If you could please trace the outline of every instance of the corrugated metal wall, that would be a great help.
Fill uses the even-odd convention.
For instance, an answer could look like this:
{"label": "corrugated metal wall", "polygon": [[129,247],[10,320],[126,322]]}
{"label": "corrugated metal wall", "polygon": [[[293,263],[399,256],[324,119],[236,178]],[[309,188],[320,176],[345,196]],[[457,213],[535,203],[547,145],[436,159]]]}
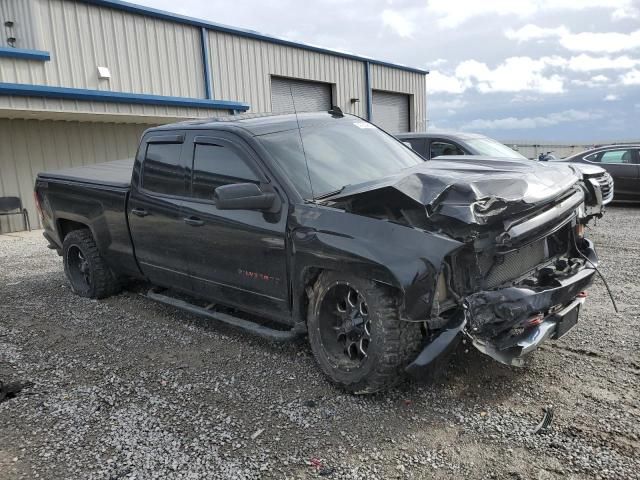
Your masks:
{"label": "corrugated metal wall", "polygon": [[[42,33],[42,49],[51,52],[51,62],[36,62],[4,58],[0,60],[0,81],[8,82],[150,94],[181,97],[205,98],[200,31],[197,27],[136,15],[113,9],[98,7],[81,2],[62,0],[42,0],[39,10],[39,28]],[[111,72],[111,80],[99,80],[97,73],[97,66],[107,66]]]}
{"label": "corrugated metal wall", "polygon": [[[0,36],[0,46],[8,46],[7,37],[12,36],[17,39],[13,47],[24,49],[40,49],[40,30],[35,28],[34,15],[34,9],[38,6],[31,0],[0,0],[0,31],[3,33]],[[6,21],[11,21],[15,23],[12,28],[5,27]]]}
{"label": "corrugated metal wall", "polygon": [[[51,60],[46,62],[7,58],[0,58],[0,82],[31,84],[197,98],[205,98],[204,71],[202,63],[201,30],[197,27],[71,0],[0,0],[14,7],[32,5],[33,32],[40,32],[37,48],[51,52]],[[334,102],[346,112],[366,117],[365,65],[362,61],[220,32],[209,31],[209,49],[214,98],[250,103],[252,112],[271,112],[271,75],[331,83]],[[71,112],[180,117],[209,117],[212,113],[197,109],[66,101],[34,98],[0,97],[0,109],[29,110],[50,110]],[[372,64],[370,78],[373,89],[413,94],[412,128],[422,130],[425,126],[425,75]],[[111,80],[99,80],[97,66],[107,66],[111,72]]]}
{"label": "corrugated metal wall", "polygon": [[411,110],[410,114],[412,122],[411,127],[411,131],[425,131],[427,126],[426,121],[426,75],[409,72],[384,66],[375,64],[370,64],[370,76],[371,88],[375,90],[380,90],[393,92],[406,93],[412,96],[410,103]]}
{"label": "corrugated metal wall", "polygon": [[[131,157],[135,154],[141,134],[149,125],[102,123],[0,119],[0,143],[2,150],[0,157],[0,196],[19,196],[29,211],[32,228],[40,226],[39,220],[33,199],[34,180],[38,172]],[[15,230],[22,230],[22,219],[18,216],[0,217],[0,232],[4,233]]]}
{"label": "corrugated metal wall", "polygon": [[[334,84],[333,101],[345,112],[362,116],[366,116],[365,93],[365,75],[363,62],[311,51],[223,33],[209,31],[210,61],[212,70],[214,98],[239,100],[251,104],[251,112],[271,112],[271,93],[270,79],[271,75],[318,81]],[[360,99],[358,103],[351,103],[352,98]]]}

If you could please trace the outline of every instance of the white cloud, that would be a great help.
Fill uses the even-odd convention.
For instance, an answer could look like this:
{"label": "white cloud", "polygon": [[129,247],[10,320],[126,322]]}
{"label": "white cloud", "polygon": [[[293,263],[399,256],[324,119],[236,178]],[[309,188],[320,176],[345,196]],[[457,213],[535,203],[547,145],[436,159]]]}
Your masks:
{"label": "white cloud", "polygon": [[399,36],[403,38],[408,38],[412,37],[416,27],[414,23],[409,19],[398,12],[390,9],[387,9],[382,12],[381,16],[383,24],[391,29]]}
{"label": "white cloud", "polygon": [[615,101],[619,100],[619,96],[615,94],[609,94],[604,97],[605,102],[606,101]]}
{"label": "white cloud", "polygon": [[446,63],[448,63],[448,61],[447,59],[439,58],[431,62],[427,62],[430,67],[437,67]]}
{"label": "white cloud", "polygon": [[469,60],[461,62],[456,69],[456,77],[467,80],[467,83],[475,82],[476,89],[482,93],[497,92],[510,92],[533,91],[543,93],[560,93],[564,91],[564,79],[556,74],[545,76],[543,72],[547,67],[563,64],[561,57],[545,57],[536,60],[529,57],[510,57],[493,69],[489,68],[486,64],[475,60]]}
{"label": "white cloud", "polygon": [[470,89],[474,89],[482,93],[506,92],[511,93],[525,92],[547,94],[563,93],[567,83],[587,87],[600,87],[613,82],[609,77],[599,74],[587,79],[577,78],[569,80],[567,76],[568,72],[585,73],[608,70],[630,70],[627,75],[622,76],[619,81],[628,85],[634,85],[640,83],[638,79],[640,63],[640,59],[632,58],[626,55],[614,57],[606,56],[591,56],[585,53],[568,58],[555,55],[540,57],[536,59],[529,57],[509,57],[493,68],[483,62],[475,60],[467,60],[460,62],[451,75],[434,70],[427,78],[427,89],[429,93],[438,93],[461,94]]}
{"label": "white cloud", "polygon": [[599,57],[594,57],[586,54],[582,54],[577,56],[571,57],[567,63],[567,68],[574,71],[583,72],[602,70],[621,69],[619,70],[630,69],[636,66],[640,65],[640,59],[636,59],[625,56],[621,56],[613,58],[607,56]]}
{"label": "white cloud", "polygon": [[467,105],[467,101],[463,100],[459,98],[455,98],[450,100],[432,100],[428,101],[428,107],[431,109],[444,109],[448,110],[459,109],[463,108]]}
{"label": "white cloud", "polygon": [[475,60],[467,60],[458,64],[453,75],[447,75],[433,70],[427,78],[427,92],[432,93],[443,93],[460,94],[473,87],[480,93],[532,91],[542,93],[562,93],[564,89],[564,79],[556,74],[546,76],[542,73],[548,66],[561,65],[560,59],[553,57],[544,57],[537,60],[526,57],[510,57],[493,69],[486,64]]}
{"label": "white cloud", "polygon": [[576,85],[591,87],[591,88],[596,87],[601,87],[605,84],[611,82],[610,78],[604,75],[599,74],[587,80],[575,79],[570,82]]}
{"label": "white cloud", "polygon": [[528,24],[516,30],[510,28],[505,31],[505,35],[508,39],[515,40],[519,42],[525,42],[533,40],[538,40],[556,37],[561,37],[570,33],[566,27],[562,26],[555,28],[548,28],[542,27],[532,24]]}
{"label": "white cloud", "polygon": [[492,120],[482,119],[476,119],[462,126],[462,130],[481,130],[504,129],[531,129],[549,127],[564,123],[582,122],[602,118],[601,113],[573,110],[567,110],[560,112],[552,113],[544,116],[532,117],[510,117]]}
{"label": "white cloud", "polygon": [[470,86],[462,80],[453,75],[449,76],[436,71],[431,71],[427,77],[426,84],[427,92],[432,93],[444,93],[459,94],[464,92]]}
{"label": "white cloud", "polygon": [[510,98],[509,103],[516,104],[522,104],[520,103],[530,104],[537,103],[543,101],[544,97],[542,96],[536,95],[520,94],[516,94]]}
{"label": "white cloud", "polygon": [[590,32],[572,33],[569,29],[564,26],[553,28],[546,28],[531,24],[528,24],[517,30],[509,29],[505,31],[505,35],[508,39],[515,40],[519,42],[525,42],[533,40],[541,40],[557,38],[561,46],[572,51],[578,51],[602,53],[611,53],[632,50],[640,48],[640,29],[630,33],[608,32]]}
{"label": "white cloud", "polygon": [[515,16],[521,18],[528,18],[540,12],[559,11],[576,11],[596,8],[610,13],[612,19],[619,20],[625,18],[637,18],[639,14],[636,0],[608,0],[604,2],[600,0],[520,0],[516,1],[510,0],[427,0],[428,12],[436,17],[440,26],[450,28],[457,27],[472,18],[485,15],[500,16]]}
{"label": "white cloud", "polygon": [[640,70],[635,69],[629,72],[628,72],[621,77],[621,80],[622,84],[627,85],[640,85]]}
{"label": "white cloud", "polygon": [[564,78],[557,74],[545,75],[545,71],[550,67],[561,67],[567,64],[567,60],[560,57],[553,56],[534,59],[528,57],[511,57],[506,59],[499,65],[492,69],[485,63],[474,60],[467,60],[459,63],[452,75],[444,74],[433,70],[427,78],[427,92],[432,93],[441,93],[460,94],[469,89],[473,88],[482,93],[507,92],[535,92],[549,94],[564,92]]}

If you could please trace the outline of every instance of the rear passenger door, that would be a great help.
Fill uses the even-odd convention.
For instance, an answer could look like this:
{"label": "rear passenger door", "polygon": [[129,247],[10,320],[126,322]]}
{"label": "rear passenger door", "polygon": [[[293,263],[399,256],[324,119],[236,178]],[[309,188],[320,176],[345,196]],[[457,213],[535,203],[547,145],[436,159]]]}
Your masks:
{"label": "rear passenger door", "polygon": [[234,183],[255,183],[265,190],[273,189],[273,184],[267,177],[255,153],[242,139],[231,133],[221,132],[194,133],[189,139],[189,155],[192,165],[191,199],[185,203],[184,216],[192,222],[183,226],[183,239],[188,246],[190,271],[196,293],[205,298],[270,316],[288,315],[287,260],[285,254],[285,235],[287,208],[284,197],[280,197],[282,202],[279,211],[271,213],[254,210],[221,210],[217,208],[214,199],[214,192],[217,187]]}
{"label": "rear passenger door", "polygon": [[159,133],[153,132],[142,141],[132,179],[131,192],[127,207],[127,213],[137,261],[142,271],[152,283],[189,292],[192,288],[188,274],[188,266],[183,238],[184,226],[182,211],[184,199],[189,195],[189,158],[183,154],[184,133],[180,132]]}

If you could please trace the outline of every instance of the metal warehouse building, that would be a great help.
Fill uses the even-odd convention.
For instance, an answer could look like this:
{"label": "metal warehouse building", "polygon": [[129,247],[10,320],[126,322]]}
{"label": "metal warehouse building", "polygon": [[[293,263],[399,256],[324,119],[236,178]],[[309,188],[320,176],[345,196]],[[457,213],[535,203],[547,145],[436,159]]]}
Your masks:
{"label": "metal warehouse building", "polygon": [[[284,40],[257,33],[186,17],[115,0],[0,0],[0,197],[18,196],[28,210],[34,227],[38,223],[32,192],[35,176],[42,171],[134,156],[140,132],[152,125],[192,118],[231,115],[240,112],[289,112],[293,110],[292,91],[297,111],[327,110],[334,104],[344,111],[369,119],[391,132],[425,130],[426,109],[425,71]],[[23,229],[20,216],[0,217],[0,232]]]}

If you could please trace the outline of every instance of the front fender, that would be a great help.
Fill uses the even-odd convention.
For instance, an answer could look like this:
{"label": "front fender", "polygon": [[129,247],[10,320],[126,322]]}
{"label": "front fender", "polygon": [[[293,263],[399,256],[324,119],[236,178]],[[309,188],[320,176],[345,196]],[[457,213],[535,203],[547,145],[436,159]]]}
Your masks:
{"label": "front fender", "polygon": [[301,298],[308,279],[309,268],[345,271],[397,288],[402,294],[403,304],[403,315],[410,319],[425,319],[429,316],[433,291],[445,257],[464,245],[446,236],[382,220],[349,213],[333,208],[316,205],[300,205],[295,207],[290,218],[289,228],[292,248],[292,285],[294,301]]}

